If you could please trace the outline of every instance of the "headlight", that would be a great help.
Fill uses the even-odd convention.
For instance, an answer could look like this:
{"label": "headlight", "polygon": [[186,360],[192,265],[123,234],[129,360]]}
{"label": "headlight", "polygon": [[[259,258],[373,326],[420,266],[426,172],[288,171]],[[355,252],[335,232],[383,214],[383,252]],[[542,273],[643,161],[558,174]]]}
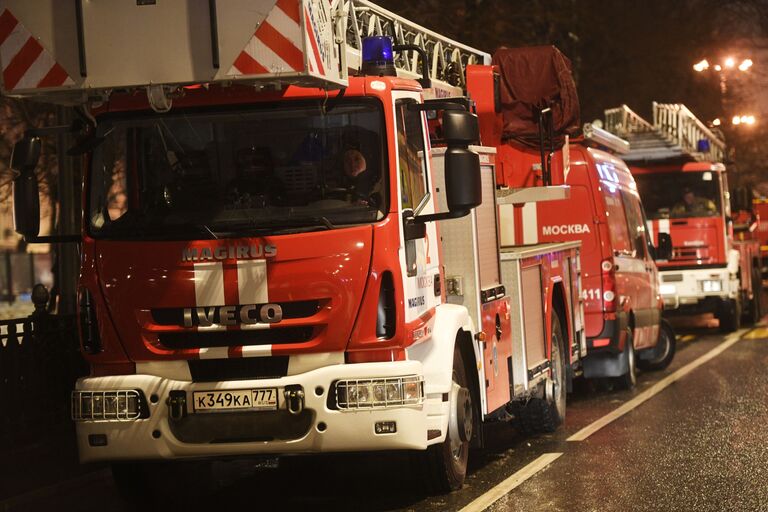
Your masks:
{"label": "headlight", "polygon": [[336,383],[336,405],[340,410],[383,408],[410,405],[420,405],[424,402],[423,377],[413,375],[400,377],[367,379],[341,380]]}
{"label": "headlight", "polygon": [[676,286],[672,284],[661,284],[660,287],[660,293],[663,295],[674,295],[676,292]]}
{"label": "headlight", "polygon": [[77,421],[130,421],[139,419],[148,416],[142,413],[146,410],[142,394],[135,390],[118,390],[114,391],[72,391],[72,420]]}
{"label": "headlight", "polygon": [[704,280],[700,282],[701,288],[703,292],[722,292],[722,280]]}

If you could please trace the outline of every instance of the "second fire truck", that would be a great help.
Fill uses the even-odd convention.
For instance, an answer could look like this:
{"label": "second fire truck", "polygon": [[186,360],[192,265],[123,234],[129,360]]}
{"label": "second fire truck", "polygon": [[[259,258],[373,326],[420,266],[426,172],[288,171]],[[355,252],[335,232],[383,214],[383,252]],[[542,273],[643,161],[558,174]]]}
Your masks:
{"label": "second fire truck", "polygon": [[649,219],[648,228],[654,238],[660,233],[670,233],[674,245],[672,256],[668,261],[659,261],[661,292],[666,309],[672,312],[695,314],[712,312],[719,320],[721,330],[727,332],[738,330],[743,314],[753,319],[759,318],[759,243],[755,240],[735,240],[726,168],[724,164],[725,144],[683,105],[653,103],[653,122],[644,120],[625,105],[605,112],[607,130],[630,140],[630,152],[621,157],[630,165]]}

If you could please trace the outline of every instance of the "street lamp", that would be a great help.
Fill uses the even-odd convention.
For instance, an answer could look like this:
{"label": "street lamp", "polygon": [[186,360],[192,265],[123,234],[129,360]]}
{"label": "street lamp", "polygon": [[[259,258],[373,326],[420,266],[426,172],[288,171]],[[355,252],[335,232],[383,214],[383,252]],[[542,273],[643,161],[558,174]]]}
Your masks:
{"label": "street lamp", "polygon": [[736,115],[738,116],[733,116],[732,120],[732,124],[736,126],[741,125],[748,125],[750,126],[756,124],[756,117],[753,115]]}
{"label": "street lamp", "polygon": [[739,65],[738,69],[743,72],[747,71],[748,69],[752,67],[753,63],[754,62],[750,59],[744,59],[740,65]]}
{"label": "street lamp", "polygon": [[737,67],[737,59],[732,56],[728,56],[719,63],[712,66],[707,59],[703,59],[693,65],[693,68],[696,72],[701,73],[710,69],[711,68],[719,74],[721,94],[725,94],[727,91],[727,75],[726,71],[733,70],[734,68],[741,72],[747,72],[753,65],[753,61],[748,58],[743,59]]}

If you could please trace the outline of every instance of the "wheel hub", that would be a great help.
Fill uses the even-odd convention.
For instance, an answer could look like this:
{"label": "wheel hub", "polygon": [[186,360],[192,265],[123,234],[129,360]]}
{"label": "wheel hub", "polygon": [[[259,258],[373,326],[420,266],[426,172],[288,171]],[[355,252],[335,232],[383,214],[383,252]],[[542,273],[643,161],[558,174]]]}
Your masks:
{"label": "wheel hub", "polygon": [[462,444],[469,441],[472,437],[473,425],[471,394],[468,388],[465,388],[454,382],[451,391],[451,405],[448,434],[450,439],[452,450],[455,454],[459,453]]}

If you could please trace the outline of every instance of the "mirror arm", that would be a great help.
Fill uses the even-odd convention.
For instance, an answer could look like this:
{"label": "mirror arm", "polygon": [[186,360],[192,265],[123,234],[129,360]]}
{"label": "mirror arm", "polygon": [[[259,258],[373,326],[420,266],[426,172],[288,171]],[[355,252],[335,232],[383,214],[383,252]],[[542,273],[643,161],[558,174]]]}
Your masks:
{"label": "mirror arm", "polygon": [[430,111],[445,110],[468,111],[466,107],[462,104],[457,102],[441,100],[442,99],[431,99],[426,101],[423,103],[409,103],[406,108],[410,111]]}
{"label": "mirror arm", "polygon": [[418,215],[412,221],[423,224],[427,222],[444,220],[460,218],[465,216],[469,214],[471,210],[461,210],[457,211],[451,211],[432,214]]}
{"label": "mirror arm", "polygon": [[417,45],[409,44],[397,44],[393,46],[393,51],[398,52],[411,51],[415,51],[420,55],[422,63],[422,78],[418,80],[418,81],[424,89],[428,89],[432,87],[431,80],[429,74],[429,59],[425,50]]}
{"label": "mirror arm", "polygon": [[29,244],[48,243],[78,243],[82,242],[82,235],[50,235],[44,236],[24,237],[24,241]]}

